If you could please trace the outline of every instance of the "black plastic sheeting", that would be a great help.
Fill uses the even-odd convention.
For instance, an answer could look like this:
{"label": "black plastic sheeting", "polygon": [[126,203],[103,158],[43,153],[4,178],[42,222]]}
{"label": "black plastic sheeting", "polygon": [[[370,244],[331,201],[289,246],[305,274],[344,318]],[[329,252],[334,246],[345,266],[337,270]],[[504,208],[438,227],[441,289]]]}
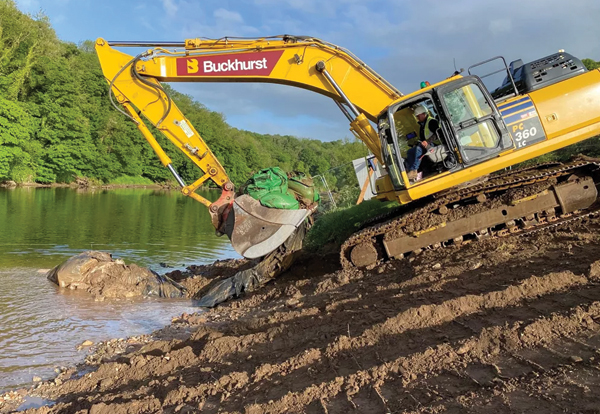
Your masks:
{"label": "black plastic sheeting", "polygon": [[187,291],[185,287],[171,279],[165,275],[161,275],[152,270],[150,271],[155,275],[156,279],[147,280],[143,295],[146,297],[150,297],[155,296],[163,298],[180,298],[185,296]]}
{"label": "black plastic sheeting", "polygon": [[306,220],[279,248],[263,258],[256,266],[239,272],[227,279],[220,281],[195,303],[198,306],[211,308],[234,297],[238,297],[245,292],[249,292],[256,289],[278,276],[282,273],[289,269],[297,257],[302,247],[303,240],[310,225]]}

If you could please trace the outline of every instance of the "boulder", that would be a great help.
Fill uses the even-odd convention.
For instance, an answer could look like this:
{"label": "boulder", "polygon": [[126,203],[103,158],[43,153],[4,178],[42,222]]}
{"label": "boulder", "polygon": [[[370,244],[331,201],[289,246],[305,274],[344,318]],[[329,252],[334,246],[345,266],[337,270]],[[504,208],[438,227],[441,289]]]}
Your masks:
{"label": "boulder", "polygon": [[123,298],[153,296],[173,298],[185,296],[184,288],[167,277],[158,274],[149,269],[132,264],[127,265],[121,260],[114,260],[110,253],[98,251],[86,251],[71,258],[49,271],[47,275],[48,279],[62,288],[84,290],[96,297]]}

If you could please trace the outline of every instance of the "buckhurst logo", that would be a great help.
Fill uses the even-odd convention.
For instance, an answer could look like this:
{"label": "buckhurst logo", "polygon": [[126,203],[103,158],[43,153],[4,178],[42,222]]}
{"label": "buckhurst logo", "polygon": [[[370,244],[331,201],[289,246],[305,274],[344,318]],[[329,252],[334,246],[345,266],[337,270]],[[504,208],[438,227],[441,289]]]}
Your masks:
{"label": "buckhurst logo", "polygon": [[244,53],[181,58],[177,59],[177,76],[269,76],[283,53],[283,51],[265,51],[267,52]]}
{"label": "buckhurst logo", "polygon": [[231,72],[243,70],[245,71],[254,69],[258,70],[262,69],[267,68],[267,64],[266,57],[258,60],[245,61],[241,61],[237,59],[233,60],[229,59],[225,62],[217,63],[207,60],[203,62],[204,73],[219,72]]}

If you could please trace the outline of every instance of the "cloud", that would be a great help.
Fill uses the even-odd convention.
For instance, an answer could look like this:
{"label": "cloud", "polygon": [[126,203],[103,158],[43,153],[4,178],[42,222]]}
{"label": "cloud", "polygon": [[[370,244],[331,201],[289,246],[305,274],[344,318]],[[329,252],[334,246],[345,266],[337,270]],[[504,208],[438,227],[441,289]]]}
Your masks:
{"label": "cloud", "polygon": [[[210,0],[163,0],[156,2],[105,0],[105,9],[120,9],[118,16],[110,15],[105,22],[91,12],[91,0],[70,1],[68,7],[58,8],[65,0],[16,0],[20,10],[36,13],[42,5],[51,18],[64,14],[68,19],[55,27],[58,33],[76,33],[78,37],[63,40],[78,42],[87,38],[96,38],[100,26],[105,37],[139,39],[143,36],[168,40],[202,37],[221,38],[225,36],[256,37],[284,34],[308,35],[314,36],[348,49],[404,93],[417,90],[422,79],[434,82],[444,79],[454,71],[454,58],[458,69],[501,54],[509,61],[520,58],[528,62],[562,48],[581,58],[587,57],[600,60],[600,49],[592,39],[600,38],[600,25],[596,22],[600,12],[600,2],[596,0],[565,1],[561,0],[504,0],[500,2],[482,2],[478,0],[454,0],[450,2],[435,0],[339,0],[328,2],[321,0],[256,0],[236,1]],[[287,86],[260,84],[175,84],[176,89],[189,94],[211,109],[225,114],[236,127],[264,132],[297,131],[298,135],[332,139],[349,136],[348,123],[331,100],[315,93]]]}
{"label": "cloud", "polygon": [[143,27],[149,31],[154,32],[156,31],[156,27],[150,22],[148,18],[141,16],[140,15],[137,19],[137,20]]}
{"label": "cloud", "polygon": [[213,14],[215,18],[224,20],[230,22],[238,23],[242,23],[243,21],[242,17],[239,13],[230,11],[222,8],[220,8],[215,10]]}
{"label": "cloud", "polygon": [[348,122],[332,100],[319,94],[309,91],[284,85],[255,83],[194,83],[178,84],[171,85],[177,90],[190,95],[210,109],[224,114],[230,124],[238,128],[264,133],[295,135],[299,137],[306,137],[328,141],[351,137]]}
{"label": "cloud", "polygon": [[174,17],[179,9],[177,5],[174,0],[162,0],[163,7],[165,11],[169,17]]}
{"label": "cloud", "polygon": [[[452,59],[456,58],[458,67],[467,67],[479,61],[498,55],[504,55],[508,61],[521,58],[527,61],[550,54],[561,47],[580,57],[600,57],[595,43],[584,41],[600,35],[600,28],[595,18],[600,12],[600,3],[594,0],[583,0],[576,2],[565,2],[561,0],[532,1],[506,0],[500,3],[488,3],[483,7],[480,2],[472,0],[456,0],[452,2],[436,2],[424,0],[417,3],[396,3],[384,13],[358,4],[348,6],[344,21],[351,23],[355,30],[360,30],[360,35],[354,36],[354,45],[346,45],[382,75],[404,92],[410,92],[416,89],[421,80],[439,81],[445,78],[454,70]],[[387,54],[375,56],[371,53],[372,45],[386,46]],[[422,10],[427,10],[427,20],[422,19]],[[363,26],[359,25],[361,19],[366,22]]]}
{"label": "cloud", "polygon": [[55,16],[52,18],[52,23],[55,24],[60,24],[66,21],[67,19],[67,18],[64,14],[60,14]]}
{"label": "cloud", "polygon": [[[521,58],[526,61],[541,57],[563,48],[580,57],[600,58],[597,46],[583,40],[597,38],[600,32],[594,16],[600,15],[600,2],[589,0],[567,3],[562,0],[529,1],[511,0],[483,5],[477,0],[457,0],[450,2],[423,0],[416,2],[398,1],[394,2],[349,0],[334,2],[318,2],[314,0],[255,0],[250,6],[226,10],[216,3],[212,13],[213,19],[195,19],[186,25],[186,33],[217,38],[228,35],[247,36],[263,36],[286,33],[314,36],[349,49],[404,93],[415,91],[422,80],[436,82],[444,79],[454,71],[454,58],[459,69],[497,55],[504,55],[508,61]],[[256,125],[257,132],[296,131],[299,135],[328,140],[349,136],[348,123],[331,100],[317,94],[287,86],[255,84],[202,84],[176,86],[211,109],[225,114],[228,120],[238,128],[251,129]],[[304,125],[299,122],[312,119]]]}
{"label": "cloud", "polygon": [[323,2],[318,0],[255,0],[254,4],[259,7],[278,8],[291,8],[291,9],[307,13],[317,13],[315,12],[323,13],[323,8],[328,8],[327,2]]}

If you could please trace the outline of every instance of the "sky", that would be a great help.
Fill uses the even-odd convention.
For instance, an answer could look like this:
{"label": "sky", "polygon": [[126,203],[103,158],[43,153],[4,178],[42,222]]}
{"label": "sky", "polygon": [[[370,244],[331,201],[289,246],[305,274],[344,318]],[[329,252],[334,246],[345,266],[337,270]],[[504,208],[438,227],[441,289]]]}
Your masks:
{"label": "sky", "polygon": [[[286,34],[312,36],[347,48],[405,94],[418,89],[421,81],[437,82],[447,77],[457,68],[466,68],[475,63],[501,54],[509,61],[520,59],[526,62],[551,54],[562,49],[580,58],[600,59],[600,23],[600,0],[452,0],[387,0],[243,0],[239,1],[217,0],[15,0],[21,11],[35,15],[40,11],[48,16],[60,40],[77,43],[102,37],[108,40],[173,41],[199,37],[220,38],[225,36],[258,37]],[[332,100],[318,94],[289,86],[265,84],[191,83],[177,83],[172,86],[213,110],[223,114],[229,124],[237,128],[261,133],[288,135],[329,141],[352,137],[346,119]]]}

